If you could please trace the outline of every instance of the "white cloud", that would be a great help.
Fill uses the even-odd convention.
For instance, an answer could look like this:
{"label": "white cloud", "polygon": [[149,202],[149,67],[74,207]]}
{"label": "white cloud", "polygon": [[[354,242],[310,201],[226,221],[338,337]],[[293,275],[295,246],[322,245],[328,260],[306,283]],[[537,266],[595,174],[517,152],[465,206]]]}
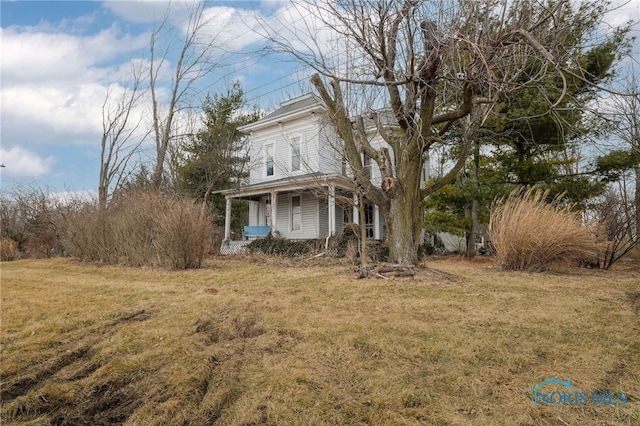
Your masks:
{"label": "white cloud", "polygon": [[259,33],[260,20],[257,15],[253,11],[228,7],[212,7],[205,10],[203,18],[208,24],[205,28],[205,34],[216,38],[216,45],[227,51],[239,51],[244,48],[265,39]]}
{"label": "white cloud", "polygon": [[75,191],[68,191],[56,192],[48,194],[48,199],[56,203],[66,205],[71,204],[75,202],[92,202],[96,201],[98,196],[97,191],[91,190],[79,190]]}
{"label": "white cloud", "polygon": [[171,1],[167,0],[148,0],[126,1],[111,1],[103,1],[103,7],[124,20],[135,23],[151,23],[160,21],[169,13],[169,18],[174,22],[181,19],[187,14],[190,7],[196,0]]}
{"label": "white cloud", "polygon": [[72,86],[52,86],[22,85],[3,88],[2,93],[3,108],[2,112],[3,132],[3,139],[16,142],[20,141],[44,143],[57,145],[81,143],[85,143],[101,132],[101,104],[104,99],[106,91],[104,87],[98,84],[89,83]]}
{"label": "white cloud", "polygon": [[2,107],[3,139],[13,145],[36,142],[61,145],[65,144],[96,143],[101,133],[101,108],[110,81],[122,78],[123,71],[130,67],[131,58],[121,58],[145,45],[148,39],[147,35],[134,36],[122,35],[115,24],[105,30],[88,36],[49,32],[53,29],[48,23],[38,27],[10,27],[1,31],[3,46],[2,77]]}
{"label": "white cloud", "polygon": [[49,172],[54,162],[53,157],[43,158],[36,153],[20,147],[14,147],[7,150],[3,147],[0,147],[0,163],[6,167],[2,168],[2,173],[12,177],[35,177],[43,175]]}
{"label": "white cloud", "polygon": [[268,38],[285,47],[286,51],[295,51],[298,56],[306,57],[309,62],[322,61],[326,64],[334,62],[345,55],[344,40],[335,29],[340,29],[343,24],[325,8],[316,8],[312,5],[293,2],[285,4],[268,17],[260,18],[262,25],[258,30],[264,37]]}
{"label": "white cloud", "polygon": [[61,33],[50,33],[48,28],[32,27],[19,28],[13,27],[1,30],[3,57],[2,65],[3,79],[3,86],[36,81],[52,84],[58,82],[93,81],[108,77],[111,70],[110,65],[104,65],[118,56],[133,52],[145,46],[148,40],[148,34],[134,37],[120,34],[117,24],[110,27],[90,36],[83,36]]}
{"label": "white cloud", "polygon": [[[268,19],[263,17],[255,10],[242,7],[242,3],[237,5],[240,7],[217,6],[205,7],[202,20],[207,23],[202,34],[216,39],[215,45],[227,51],[238,51],[263,39],[260,23]],[[158,1],[149,0],[145,1],[106,1],[103,6],[119,17],[127,21],[137,23],[153,23],[158,24],[166,17],[170,24],[179,27],[186,33],[188,22],[188,17],[197,1],[193,0],[180,2]],[[276,4],[280,12],[288,10],[288,2],[279,1],[274,2],[267,9],[274,11]],[[287,22],[288,26],[292,22]]]}
{"label": "white cloud", "polygon": [[638,22],[640,19],[640,3],[632,0],[613,0],[609,7],[610,12],[606,13],[606,17],[604,20],[607,24],[613,28],[626,24],[632,21],[636,23],[636,30]]}

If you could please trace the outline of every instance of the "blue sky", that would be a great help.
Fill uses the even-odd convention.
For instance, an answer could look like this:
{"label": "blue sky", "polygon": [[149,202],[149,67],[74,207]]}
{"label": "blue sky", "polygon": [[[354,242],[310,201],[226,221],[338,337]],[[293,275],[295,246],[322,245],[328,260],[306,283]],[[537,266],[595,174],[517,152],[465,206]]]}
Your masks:
{"label": "blue sky", "polygon": [[[0,3],[1,28],[1,71],[0,162],[7,167],[0,168],[0,185],[3,191],[26,185],[36,185],[46,191],[96,191],[99,168],[101,125],[101,109],[108,87],[119,82],[132,62],[148,59],[149,32],[168,6],[168,1],[4,1]],[[283,0],[237,1],[208,1],[207,12],[213,23],[211,31],[224,39],[226,49],[235,53],[226,56],[225,65],[202,82],[202,93],[220,93],[234,80],[240,80],[250,103],[268,111],[280,102],[310,90],[308,82],[309,70],[271,55],[257,55],[250,52],[262,51],[264,42],[256,31],[259,20],[290,24],[282,29],[296,35],[296,3]],[[640,0],[613,0],[622,7],[607,17],[607,22],[615,27],[631,19],[640,20]],[[180,15],[184,14],[185,0],[173,2],[170,21],[178,22]],[[637,42],[633,54],[640,59]],[[147,144],[146,152],[150,155],[152,148]]]}
{"label": "blue sky", "polygon": [[[101,110],[108,87],[124,78],[122,72],[133,60],[147,60],[149,35],[153,26],[167,9],[168,2],[132,1],[2,1],[0,10],[2,31],[2,98],[0,162],[6,166],[0,169],[1,189],[10,191],[23,185],[36,185],[46,191],[92,191],[96,189],[100,162]],[[263,42],[251,27],[256,28],[256,15],[266,20],[284,13],[293,4],[280,1],[213,1],[207,3],[207,12],[214,23],[212,31],[223,36],[226,50],[234,52],[223,61],[224,65],[201,82],[202,94],[223,92],[233,80],[240,81],[251,104],[267,110],[288,98],[309,90],[306,81],[309,73],[295,64],[272,56],[260,57],[251,53],[262,48]],[[172,20],[176,22],[184,13],[185,1],[172,2]],[[150,156],[152,149],[148,144],[146,151]],[[202,102],[195,98],[194,103],[199,106]]]}

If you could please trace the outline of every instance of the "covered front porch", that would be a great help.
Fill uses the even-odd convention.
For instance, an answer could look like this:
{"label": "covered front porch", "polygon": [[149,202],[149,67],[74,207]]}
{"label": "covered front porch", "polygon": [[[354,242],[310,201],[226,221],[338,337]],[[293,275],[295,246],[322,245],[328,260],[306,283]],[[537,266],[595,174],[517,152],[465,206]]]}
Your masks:
{"label": "covered front porch", "polygon": [[[244,229],[242,239],[247,243],[253,239],[270,235],[291,239],[323,239],[341,232],[347,222],[360,223],[359,210],[353,207],[357,202],[353,180],[340,174],[326,175],[314,173],[245,186],[238,189],[220,191],[226,199],[225,231],[222,246],[231,246],[231,203],[235,200],[249,200],[249,223]],[[382,235],[381,220],[378,207],[373,205],[367,207],[367,231],[371,238],[381,239]]]}

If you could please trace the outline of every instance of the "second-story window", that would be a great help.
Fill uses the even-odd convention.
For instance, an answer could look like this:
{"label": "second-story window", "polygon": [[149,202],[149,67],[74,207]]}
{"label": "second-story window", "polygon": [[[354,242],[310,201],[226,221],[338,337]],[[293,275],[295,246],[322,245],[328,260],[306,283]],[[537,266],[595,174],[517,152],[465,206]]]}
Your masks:
{"label": "second-story window", "polygon": [[266,172],[266,176],[273,176],[274,174],[274,148],[273,144],[267,144],[269,145],[265,145],[265,160]]}
{"label": "second-story window", "polygon": [[291,139],[291,172],[299,171],[301,168],[301,137],[295,137]]}
{"label": "second-story window", "polygon": [[364,172],[366,177],[371,178],[372,164],[371,159],[365,152],[363,155],[363,166]]}
{"label": "second-story window", "polygon": [[428,159],[423,166],[422,171],[422,183],[426,183],[429,179],[429,168]]}

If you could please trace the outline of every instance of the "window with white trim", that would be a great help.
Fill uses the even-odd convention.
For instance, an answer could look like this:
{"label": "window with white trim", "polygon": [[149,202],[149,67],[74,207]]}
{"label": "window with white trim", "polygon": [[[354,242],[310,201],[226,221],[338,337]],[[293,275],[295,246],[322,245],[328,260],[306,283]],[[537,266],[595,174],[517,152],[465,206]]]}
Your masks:
{"label": "window with white trim", "polygon": [[265,145],[265,175],[268,176],[273,176],[274,174],[274,146],[272,143],[270,144]]}
{"label": "window with white trim", "polygon": [[372,172],[372,162],[370,157],[365,153],[363,155],[363,167],[365,175],[367,178],[371,178]]}
{"label": "window with white trim", "polygon": [[291,204],[291,231],[300,231],[302,228],[302,213],[301,198],[300,194],[295,196],[291,196],[290,202]]}
{"label": "window with white trim", "polygon": [[348,207],[344,207],[343,210],[343,224],[346,224],[353,221],[352,220],[353,217],[351,209]]}
{"label": "window with white trim", "polygon": [[374,208],[373,204],[365,203],[364,207],[365,213],[365,222],[366,238],[370,239],[374,238]]}
{"label": "window with white trim", "polygon": [[423,164],[422,171],[422,182],[424,183],[428,181],[429,179],[429,167],[428,160]]}
{"label": "window with white trim", "polygon": [[290,139],[291,155],[291,171],[294,172],[301,170],[301,137],[297,136],[299,137],[294,137]]}

